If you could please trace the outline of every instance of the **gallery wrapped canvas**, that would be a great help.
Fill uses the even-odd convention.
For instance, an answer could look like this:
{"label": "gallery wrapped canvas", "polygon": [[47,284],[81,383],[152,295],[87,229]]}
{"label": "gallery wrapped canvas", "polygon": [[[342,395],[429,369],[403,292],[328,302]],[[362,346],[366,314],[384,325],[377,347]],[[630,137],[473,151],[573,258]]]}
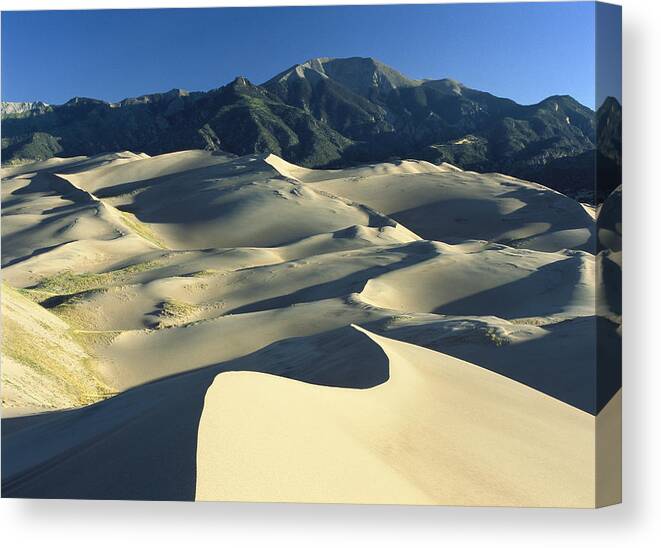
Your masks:
{"label": "gallery wrapped canvas", "polygon": [[598,508],[621,501],[621,8],[596,2],[2,12],[2,496],[23,498],[301,502]]}

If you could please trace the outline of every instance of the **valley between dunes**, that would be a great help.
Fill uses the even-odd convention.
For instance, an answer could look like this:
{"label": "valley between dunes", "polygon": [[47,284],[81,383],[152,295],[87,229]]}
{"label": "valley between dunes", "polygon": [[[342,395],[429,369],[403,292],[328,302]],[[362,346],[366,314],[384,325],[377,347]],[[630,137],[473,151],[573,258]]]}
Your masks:
{"label": "valley between dunes", "polygon": [[[598,234],[591,209],[547,187],[498,174],[480,174],[422,161],[403,161],[336,170],[312,170],[293,165],[274,155],[235,156],[209,151],[184,151],[152,157],[130,152],[51,160],[2,169],[3,372],[2,496],[60,498],[325,502],[594,507],[619,499],[617,423],[620,415],[620,310],[614,305],[597,311],[596,279],[620,269],[620,225],[604,223]],[[613,459],[596,459],[596,447]]]}

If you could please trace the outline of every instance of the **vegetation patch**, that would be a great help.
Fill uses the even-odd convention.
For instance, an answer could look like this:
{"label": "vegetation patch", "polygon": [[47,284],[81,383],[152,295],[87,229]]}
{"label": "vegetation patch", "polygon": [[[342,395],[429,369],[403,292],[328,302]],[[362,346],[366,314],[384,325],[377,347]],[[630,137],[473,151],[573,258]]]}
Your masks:
{"label": "vegetation patch", "polygon": [[161,248],[166,249],[167,247],[154,233],[147,225],[139,221],[135,215],[125,211],[117,210],[122,214],[122,219],[125,225],[134,232],[151,243]]}
{"label": "vegetation patch", "polygon": [[508,344],[511,342],[509,337],[503,333],[501,329],[490,327],[484,331],[487,340],[496,346],[500,347]]}
{"label": "vegetation patch", "polygon": [[33,288],[24,289],[20,288],[16,290],[19,294],[35,303],[41,303],[53,296],[53,294],[47,291],[42,290]]}
{"label": "vegetation patch", "polygon": [[63,301],[49,310],[66,322],[73,328],[84,328],[89,329],[98,323],[99,319],[99,311],[91,309],[85,306],[90,296],[96,294],[107,291],[105,290],[91,290],[69,296],[65,296]]}
{"label": "vegetation patch", "polygon": [[98,331],[92,331],[75,329],[71,331],[72,337],[87,350],[91,350],[99,346],[108,346],[123,332],[118,330]]}
{"label": "vegetation patch", "polygon": [[155,314],[160,320],[153,326],[157,329],[165,328],[186,323],[197,313],[199,307],[185,302],[173,299],[169,299],[160,303]]}
{"label": "vegetation patch", "polygon": [[175,318],[180,318],[188,316],[195,312],[198,308],[196,306],[180,301],[174,299],[161,302],[159,312],[161,316]]}
{"label": "vegetation patch", "polygon": [[3,285],[2,354],[7,361],[3,364],[2,379],[9,391],[3,394],[3,401],[8,405],[30,405],[60,408],[91,404],[112,395],[112,391],[96,373],[94,360],[75,339],[67,328],[53,318],[49,319],[49,312],[32,303],[21,302],[20,294]]}
{"label": "vegetation patch", "polygon": [[557,323],[562,320],[557,320],[552,318],[536,317],[530,317],[526,318],[519,318],[507,320],[511,323],[517,325],[525,325],[541,327],[550,324]]}
{"label": "vegetation patch", "polygon": [[205,269],[203,270],[197,271],[186,275],[186,277],[202,278],[209,277],[217,275],[220,271],[212,269]]}
{"label": "vegetation patch", "polygon": [[37,302],[44,302],[45,298],[55,295],[72,295],[92,290],[106,288],[129,282],[133,275],[154,269],[160,265],[160,261],[147,261],[120,269],[101,273],[85,273],[79,274],[68,271],[64,271],[53,276],[45,278],[32,288],[22,290],[22,294]]}

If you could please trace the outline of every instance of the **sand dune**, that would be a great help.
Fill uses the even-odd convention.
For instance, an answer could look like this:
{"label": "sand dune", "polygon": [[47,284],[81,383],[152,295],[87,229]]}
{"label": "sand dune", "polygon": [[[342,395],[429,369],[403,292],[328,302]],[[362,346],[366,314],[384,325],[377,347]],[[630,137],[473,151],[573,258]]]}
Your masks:
{"label": "sand dune", "polygon": [[[595,279],[619,274],[621,227],[608,220],[617,195],[598,214],[600,252],[596,255],[595,221],[581,204],[545,187],[498,174],[479,174],[416,160],[335,170],[308,170],[271,155],[235,156],[204,151],[185,151],[153,157],[129,152],[49,161],[2,169],[2,265],[7,297],[3,296],[3,320],[10,322],[3,340],[3,408],[14,418],[3,420],[3,491],[11,496],[107,498],[281,500],[591,506],[618,499],[616,460],[595,463],[596,423],[611,424],[617,418],[621,377],[616,363],[607,358],[620,350],[619,309],[613,299],[597,318]],[[50,369],[15,347],[27,338],[35,355],[55,357]],[[606,489],[596,493],[597,473],[614,476]],[[594,348],[595,333],[608,333],[607,344]],[[616,454],[618,440],[599,437]],[[602,368],[598,384],[593,371],[598,358]],[[33,416],[30,412],[72,408]]]}
{"label": "sand dune", "polygon": [[[92,251],[87,259],[68,261],[66,252],[61,254],[61,248],[82,241],[91,242],[83,248],[94,247],[99,242],[112,242],[105,247],[114,247],[114,260],[132,258],[136,252],[147,253],[161,246],[150,233],[137,221],[87,192],[72,185],[65,179],[47,172],[36,172],[29,177],[25,176],[3,180],[2,185],[3,217],[3,267],[26,262],[48,253],[48,264],[52,256],[55,262],[47,267],[44,273],[39,267],[32,271],[36,280],[56,269],[89,270],[89,260],[94,261],[100,258],[103,266],[107,266],[102,257]],[[27,281],[25,277],[20,277],[13,282],[23,286]],[[29,266],[21,264],[22,276],[29,272]],[[120,243],[116,240],[126,236],[134,236]]]}
{"label": "sand dune", "polygon": [[594,418],[505,378],[447,356],[364,332],[383,349],[390,363],[389,381],[370,390],[356,391],[302,383],[275,376],[251,373],[227,373],[217,376],[206,395],[199,431],[197,499],[337,502],[486,505],[593,506],[594,500],[593,470]]}
{"label": "sand dune", "polygon": [[429,259],[370,279],[361,293],[361,298],[367,303],[382,307],[415,312],[433,312],[449,315],[461,314],[495,316],[509,319],[538,317],[561,318],[593,315],[594,311],[594,256],[580,252],[540,253],[497,246],[486,246],[481,250],[470,253],[456,252],[452,246],[437,244],[438,254]]}
{"label": "sand dune", "polygon": [[11,263],[3,268],[4,280],[16,287],[27,287],[32,286],[46,279],[54,277],[63,272],[79,272],[83,271],[88,273],[118,270],[136,262],[141,263],[162,255],[162,251],[148,241],[135,234],[128,233],[109,240],[83,239],[63,243],[44,250],[39,251],[20,261]]}
{"label": "sand dune", "polygon": [[[597,322],[589,317],[543,326],[512,322],[494,317],[441,316],[434,314],[402,314],[395,311],[366,306],[358,301],[330,299],[281,309],[227,316],[157,331],[126,331],[116,336],[111,346],[98,349],[109,364],[104,372],[120,388],[127,388],[165,376],[215,364],[220,364],[256,352],[267,351],[271,345],[294,338],[333,332],[351,323],[359,323],[378,333],[446,353],[500,373],[593,414],[606,403],[619,387],[616,377],[606,383],[608,356],[619,350],[617,339],[603,349],[604,378],[597,386],[594,374],[596,348],[592,342],[596,336]],[[613,361],[612,370],[617,371],[617,363]]]}
{"label": "sand dune", "polygon": [[[355,225],[379,227],[396,226],[395,222],[359,204],[318,192],[280,174],[258,155],[229,160],[225,157],[208,155],[196,160],[184,155],[183,164],[190,168],[184,170],[181,162],[162,162],[160,157],[147,159],[127,165],[105,168],[98,179],[92,173],[68,178],[81,188],[92,188],[95,195],[114,207],[133,214],[172,249],[254,246],[271,248],[325,232],[329,232]],[[286,218],[288,223],[279,222]]]}
{"label": "sand dune", "polygon": [[[594,417],[499,375],[442,354],[375,335],[359,328],[347,328],[336,338],[327,337],[310,346],[304,339],[291,344],[286,355],[274,351],[251,361],[239,360],[231,364],[244,372],[211,367],[142,386],[94,406],[75,411],[15,419],[5,434],[4,492],[10,496],[224,500],[263,500],[534,505],[593,506],[595,502],[594,471]],[[11,458],[28,448],[33,449],[25,460]],[[353,364],[338,375],[336,364]],[[131,470],[125,482],[116,480]],[[68,430],[66,439],[57,433]],[[278,371],[278,364],[290,366]]]}
{"label": "sand dune", "polygon": [[94,368],[93,360],[77,338],[71,334],[66,323],[59,318],[21,295],[15,290],[3,283],[2,290],[2,321],[3,343],[2,378],[2,404],[6,414],[27,413],[47,409],[62,409],[91,403],[107,395],[109,390]]}
{"label": "sand dune", "polygon": [[85,166],[78,164],[67,166],[63,169],[57,172],[78,187],[93,193],[100,189],[107,189],[114,186],[142,181],[150,181],[184,172],[226,163],[235,156],[225,153],[217,153],[200,150],[191,150],[166,154],[153,157],[146,156],[135,158],[133,162],[117,162],[99,163],[92,166]]}
{"label": "sand dune", "polygon": [[326,171],[319,174],[312,170],[293,169],[272,155],[267,161],[285,174],[309,183],[314,188],[367,205],[393,218],[423,238],[451,243],[467,239],[480,239],[505,243],[512,246],[545,251],[572,249],[594,251],[594,220],[578,202],[540,185],[497,174],[481,174],[466,172],[447,166],[438,166],[420,161],[412,161],[336,171]]}
{"label": "sand dune", "polygon": [[89,157],[83,156],[64,158],[54,157],[47,160],[43,161],[12,166],[2,168],[2,178],[38,172],[47,172],[52,173],[92,169],[106,165],[123,163],[141,159],[149,158],[149,156],[143,153],[138,154],[128,151],[121,152],[102,154]]}
{"label": "sand dune", "polygon": [[[387,239],[365,229],[365,239],[334,237],[329,239],[322,235],[314,244],[308,241],[270,250],[234,250],[151,255],[152,261],[128,276],[117,275],[115,280],[100,280],[99,285],[62,302],[68,312],[100,311],[91,321],[90,328],[109,330],[140,329],[159,325],[159,308],[165,303],[178,303],[189,312],[181,323],[221,316],[287,307],[292,305],[334,298],[347,298],[355,294],[367,305],[396,311],[493,316],[511,319],[536,318],[543,323],[594,314],[593,256],[581,252],[543,253],[475,242],[469,253],[465,247],[420,241],[377,245]],[[283,260],[310,250],[319,254],[292,260]]]}

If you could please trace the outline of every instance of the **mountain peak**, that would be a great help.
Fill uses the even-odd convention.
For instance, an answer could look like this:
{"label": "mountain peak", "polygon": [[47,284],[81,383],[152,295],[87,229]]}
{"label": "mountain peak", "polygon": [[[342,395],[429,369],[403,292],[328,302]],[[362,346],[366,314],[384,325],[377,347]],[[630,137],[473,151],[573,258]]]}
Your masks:
{"label": "mountain peak", "polygon": [[603,103],[599,106],[598,111],[621,111],[621,106],[620,102],[614,96],[609,96],[604,99]]}
{"label": "mountain peak", "polygon": [[422,81],[422,85],[431,88],[444,92],[451,95],[462,95],[464,89],[466,89],[464,85],[456,80],[448,78],[436,80],[430,80],[426,79]]}
{"label": "mountain peak", "polygon": [[76,96],[67,101],[63,106],[86,105],[103,105],[108,104],[107,102],[102,100],[93,98],[83,97]]}
{"label": "mountain peak", "polygon": [[323,78],[332,80],[353,92],[364,97],[369,97],[373,92],[386,93],[396,88],[416,86],[420,81],[411,80],[394,69],[371,57],[353,57],[345,58],[317,57],[296,65],[278,75],[264,84],[267,88],[276,84],[289,82],[296,79],[305,79],[311,81],[316,81]]}
{"label": "mountain peak", "polygon": [[30,102],[22,102],[2,101],[0,108],[3,116],[19,115],[27,113],[40,113],[46,111],[49,106],[48,104],[40,101]]}
{"label": "mountain peak", "polygon": [[154,103],[162,101],[170,101],[178,98],[190,96],[189,91],[179,88],[174,88],[166,92],[146,94],[136,97],[125,98],[117,103],[110,105],[114,107],[118,106],[121,107],[132,105]]}
{"label": "mountain peak", "polygon": [[229,84],[233,87],[248,87],[252,86],[252,83],[244,76],[240,75],[236,77],[235,77],[233,81]]}
{"label": "mountain peak", "polygon": [[188,94],[190,93],[186,90],[181,88],[174,88],[164,93],[163,95],[167,97],[182,97],[190,95]]}
{"label": "mountain peak", "polygon": [[594,113],[591,109],[583,105],[570,95],[564,94],[559,94],[550,96],[535,104],[530,106],[533,108],[537,108],[550,109],[554,112],[559,112],[572,111],[581,113],[584,116],[590,116]]}
{"label": "mountain peak", "polygon": [[348,66],[353,64],[363,69],[365,66],[382,67],[380,66],[387,67],[385,64],[372,57],[363,57],[356,56],[352,57],[341,58],[327,57],[318,57],[310,59],[300,64],[303,66],[313,66],[322,67],[328,64],[335,64]]}

